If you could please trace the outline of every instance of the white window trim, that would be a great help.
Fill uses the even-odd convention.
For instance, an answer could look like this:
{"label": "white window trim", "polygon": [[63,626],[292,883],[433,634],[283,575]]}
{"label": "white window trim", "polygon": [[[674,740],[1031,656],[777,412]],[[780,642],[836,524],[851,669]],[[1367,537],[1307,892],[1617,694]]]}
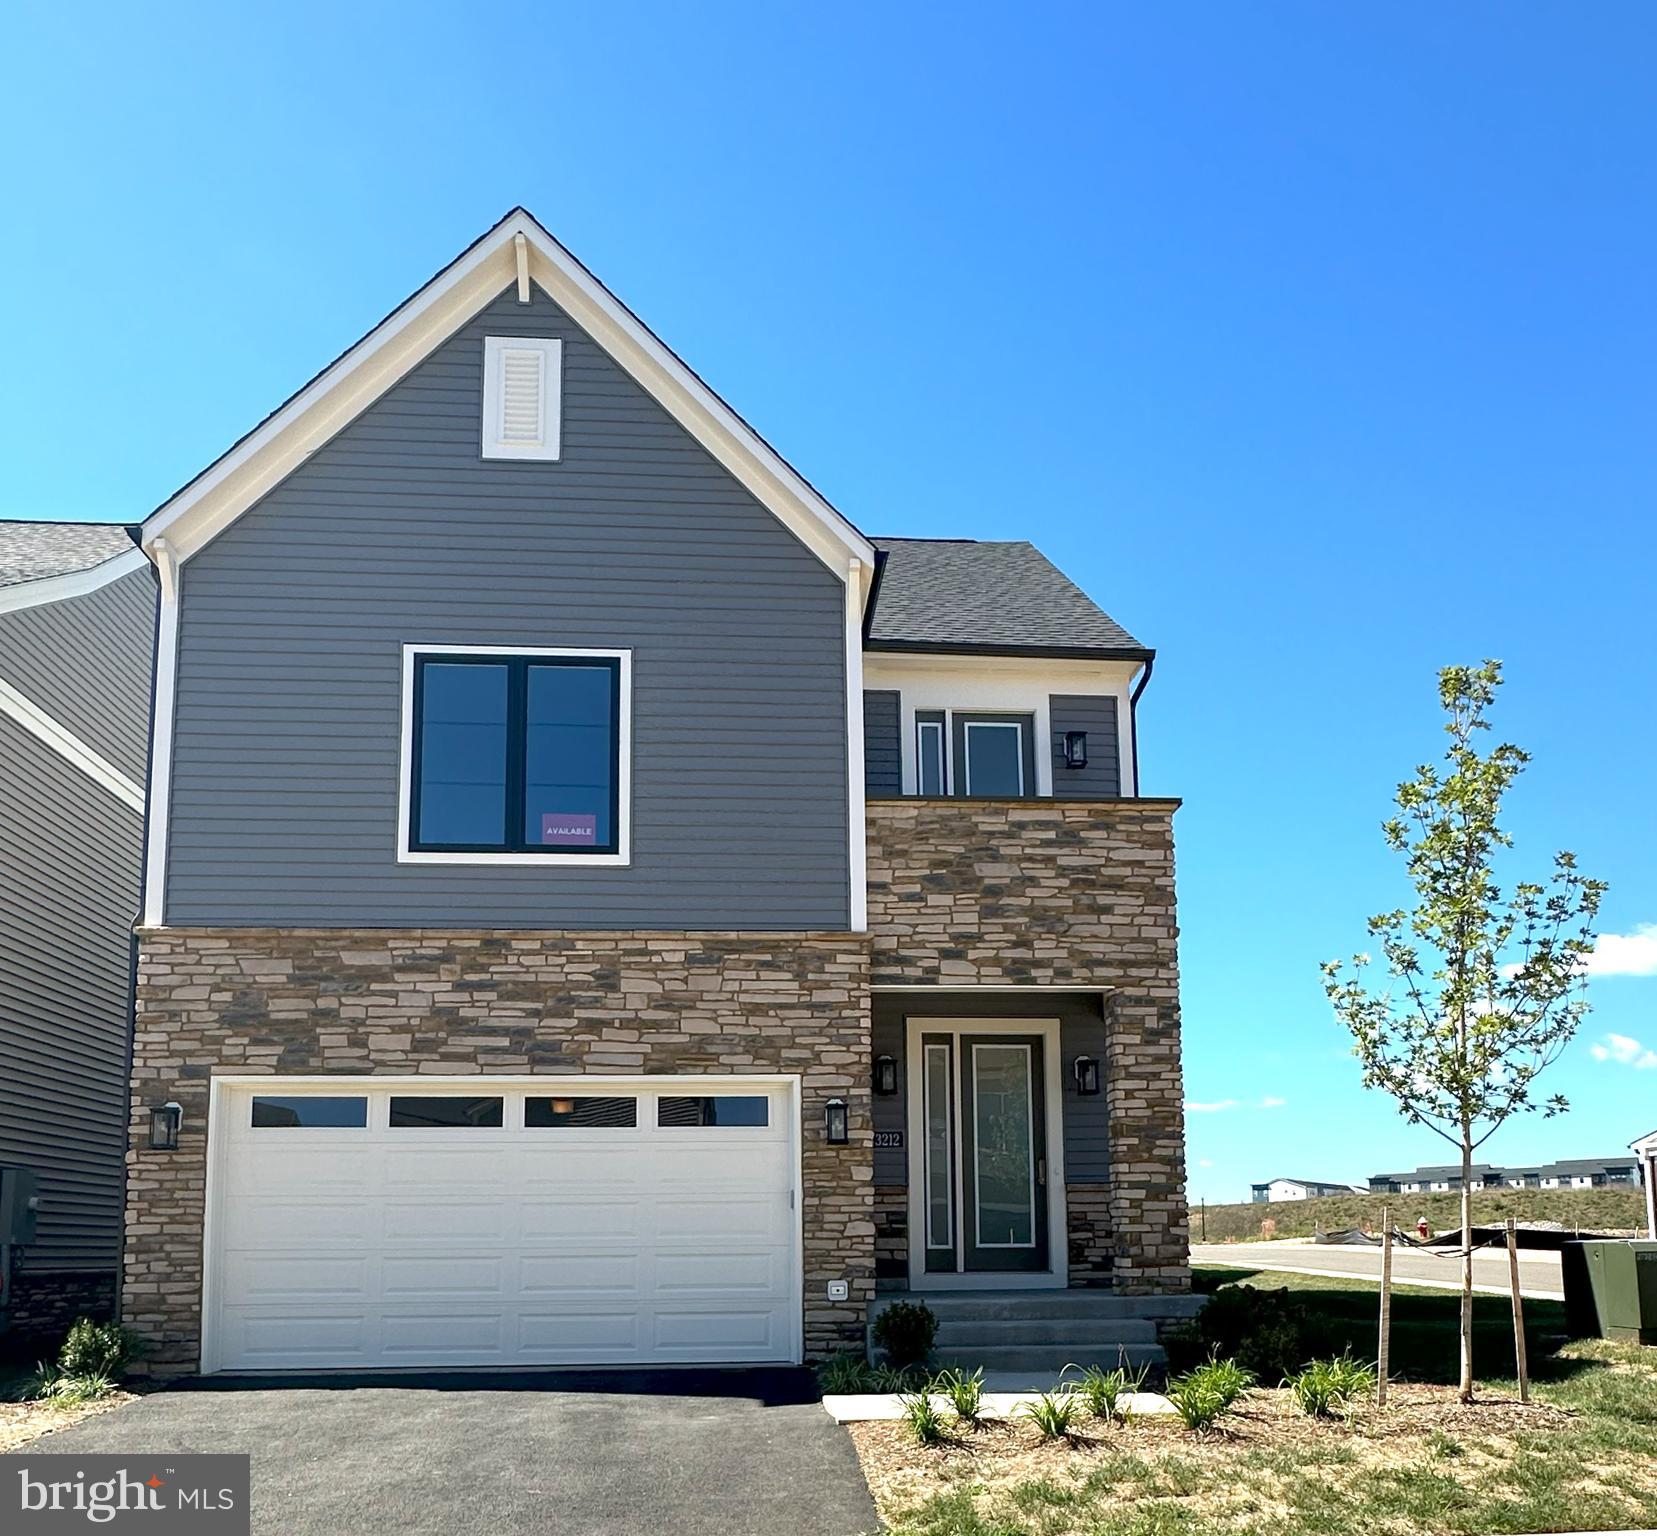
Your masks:
{"label": "white window trim", "polygon": [[969,797],[974,793],[971,784],[970,768],[971,752],[971,734],[974,729],[986,730],[1014,730],[1017,734],[1018,796],[1023,798],[1028,792],[1025,780],[1024,759],[1025,751],[1024,726],[1023,721],[975,719],[963,711],[963,761],[960,766],[965,787],[964,792]]}
{"label": "white window trim", "polygon": [[[631,860],[632,650],[616,649],[408,643],[402,647],[402,685],[397,860],[398,864],[569,866],[574,867],[627,867]],[[497,852],[432,852],[411,849],[411,825],[414,721],[413,704],[416,656],[467,655],[521,657],[590,658],[619,662],[617,851],[613,853]]]}
{"label": "white window trim", "polygon": [[939,794],[948,794],[948,758],[947,741],[948,719],[945,711],[943,719],[915,720],[916,751],[916,794],[925,794],[923,770],[926,754],[921,733],[931,732],[936,735]]}
{"label": "white window trim", "polygon": [[[558,461],[561,455],[562,341],[555,338],[501,336],[485,336],[481,452],[483,458],[493,460]],[[506,441],[502,433],[504,355],[508,350],[537,353],[541,360],[542,441],[534,443]]]}

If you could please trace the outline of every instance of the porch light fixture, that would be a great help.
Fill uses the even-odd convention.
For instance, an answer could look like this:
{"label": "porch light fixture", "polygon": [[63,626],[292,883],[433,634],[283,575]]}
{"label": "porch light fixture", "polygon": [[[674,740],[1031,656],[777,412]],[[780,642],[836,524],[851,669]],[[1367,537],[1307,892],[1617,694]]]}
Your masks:
{"label": "porch light fixture", "polygon": [[1067,731],[1064,736],[1064,760],[1066,769],[1081,769],[1086,767],[1088,762],[1087,749],[1087,731]]}
{"label": "porch light fixture", "polygon": [[846,1145],[849,1141],[849,1128],[848,1109],[845,1099],[834,1098],[827,1101],[825,1108],[825,1141],[831,1145]]}
{"label": "porch light fixture", "polygon": [[883,1054],[877,1057],[874,1064],[873,1087],[876,1094],[882,1096],[891,1096],[897,1092],[897,1063],[895,1057]]}
{"label": "porch light fixture", "polygon": [[152,1150],[177,1151],[182,1117],[182,1106],[176,1102],[170,1101],[160,1106],[153,1106],[150,1112],[150,1130],[149,1145]]}
{"label": "porch light fixture", "polygon": [[1082,1096],[1097,1096],[1100,1092],[1100,1076],[1098,1059],[1088,1056],[1079,1056],[1074,1060],[1073,1067],[1077,1093]]}

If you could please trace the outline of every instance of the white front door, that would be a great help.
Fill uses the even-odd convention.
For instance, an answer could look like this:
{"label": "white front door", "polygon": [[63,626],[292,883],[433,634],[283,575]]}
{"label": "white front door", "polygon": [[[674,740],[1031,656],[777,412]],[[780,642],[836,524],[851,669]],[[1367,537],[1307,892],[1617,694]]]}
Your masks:
{"label": "white front door", "polygon": [[382,1077],[219,1084],[212,1124],[204,1370],[749,1362],[799,1359],[800,1292],[797,1261],[795,1096],[792,1084],[721,1078],[425,1081]]}

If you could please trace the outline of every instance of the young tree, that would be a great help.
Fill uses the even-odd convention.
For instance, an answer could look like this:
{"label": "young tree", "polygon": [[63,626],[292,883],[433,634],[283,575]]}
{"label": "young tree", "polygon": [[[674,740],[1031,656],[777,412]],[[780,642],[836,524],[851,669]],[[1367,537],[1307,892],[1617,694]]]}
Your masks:
{"label": "young tree", "polygon": [[1387,979],[1376,989],[1369,984],[1369,955],[1323,965],[1324,986],[1338,1017],[1353,1035],[1365,1085],[1391,1093],[1407,1121],[1429,1127],[1459,1149],[1461,1168],[1461,1253],[1460,1394],[1465,1402],[1473,1396],[1471,1192],[1473,1154],[1509,1116],[1535,1109],[1550,1117],[1568,1107],[1563,1097],[1534,1098],[1534,1080],[1564,1049],[1588,1011],[1585,963],[1594,946],[1593,922],[1607,886],[1579,874],[1572,853],[1558,852],[1547,883],[1518,882],[1504,895],[1491,864],[1513,842],[1498,823],[1504,794],[1530,759],[1519,747],[1504,742],[1481,755],[1475,744],[1502,682],[1501,663],[1487,660],[1482,667],[1447,667],[1440,672],[1439,689],[1451,744],[1443,767],[1424,765],[1396,791],[1397,814],[1382,825],[1387,845],[1404,856],[1416,903],[1368,919],[1368,933],[1380,944]]}

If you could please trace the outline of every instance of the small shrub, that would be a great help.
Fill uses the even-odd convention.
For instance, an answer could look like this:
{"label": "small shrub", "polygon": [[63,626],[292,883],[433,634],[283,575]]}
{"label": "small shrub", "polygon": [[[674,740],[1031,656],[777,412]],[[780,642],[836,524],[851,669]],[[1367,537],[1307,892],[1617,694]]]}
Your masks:
{"label": "small shrub", "polygon": [[59,1353],[57,1365],[61,1374],[76,1377],[106,1376],[114,1379],[121,1375],[134,1353],[134,1337],[116,1322],[96,1322],[83,1316],[69,1329]]}
{"label": "small shrub", "polygon": [[842,1353],[829,1358],[819,1366],[816,1373],[820,1391],[826,1395],[855,1395],[874,1389],[874,1372],[863,1357],[850,1353]]}
{"label": "small shrub", "polygon": [[927,1390],[947,1397],[957,1418],[964,1426],[976,1427],[979,1422],[982,1409],[983,1373],[980,1368],[969,1375],[959,1368],[943,1372],[934,1379]]}
{"label": "small shrub", "polygon": [[1072,1389],[1086,1404],[1090,1413],[1096,1418],[1110,1421],[1128,1416],[1122,1399],[1141,1390],[1148,1372],[1144,1366],[1131,1373],[1123,1366],[1107,1372],[1095,1364],[1082,1372]]}
{"label": "small shrub", "polygon": [[1226,1410],[1228,1403],[1220,1386],[1200,1369],[1169,1381],[1167,1395],[1186,1428],[1198,1432],[1208,1431]]}
{"label": "small shrub", "polygon": [[1228,1285],[1215,1292],[1195,1321],[1167,1331],[1164,1340],[1172,1369],[1185,1373],[1212,1356],[1232,1360],[1259,1380],[1284,1380],[1329,1347],[1326,1328],[1288,1289],[1257,1289],[1251,1286]]}
{"label": "small shrub", "polygon": [[877,1316],[873,1329],[874,1341],[892,1365],[901,1367],[922,1364],[931,1353],[938,1329],[938,1317],[923,1303],[898,1301],[889,1304]]}
{"label": "small shrub", "polygon": [[28,1392],[31,1398],[47,1401],[63,1406],[72,1406],[98,1399],[114,1391],[116,1383],[111,1376],[98,1372],[66,1373],[43,1364],[38,1367]]}
{"label": "small shrub", "polygon": [[912,1367],[898,1367],[887,1365],[874,1368],[869,1379],[873,1391],[902,1394],[920,1390],[925,1387],[928,1379],[924,1372]]}
{"label": "small shrub", "polygon": [[1068,1391],[1056,1391],[1043,1394],[1020,1405],[1019,1414],[1033,1421],[1045,1441],[1070,1437],[1081,1404],[1077,1396]]}
{"label": "small shrub", "polygon": [[1303,1412],[1315,1417],[1330,1417],[1373,1389],[1375,1382],[1374,1371],[1352,1359],[1348,1353],[1332,1360],[1314,1361],[1290,1378],[1287,1383],[1297,1404]]}
{"label": "small shrub", "polygon": [[1221,1397],[1224,1406],[1228,1408],[1243,1393],[1255,1385],[1255,1376],[1232,1359],[1221,1359],[1211,1354],[1208,1361],[1191,1374],[1207,1381]]}
{"label": "small shrub", "polygon": [[942,1415],[928,1393],[923,1391],[904,1397],[902,1401],[903,1419],[918,1444],[925,1445],[941,1444],[947,1437]]}

